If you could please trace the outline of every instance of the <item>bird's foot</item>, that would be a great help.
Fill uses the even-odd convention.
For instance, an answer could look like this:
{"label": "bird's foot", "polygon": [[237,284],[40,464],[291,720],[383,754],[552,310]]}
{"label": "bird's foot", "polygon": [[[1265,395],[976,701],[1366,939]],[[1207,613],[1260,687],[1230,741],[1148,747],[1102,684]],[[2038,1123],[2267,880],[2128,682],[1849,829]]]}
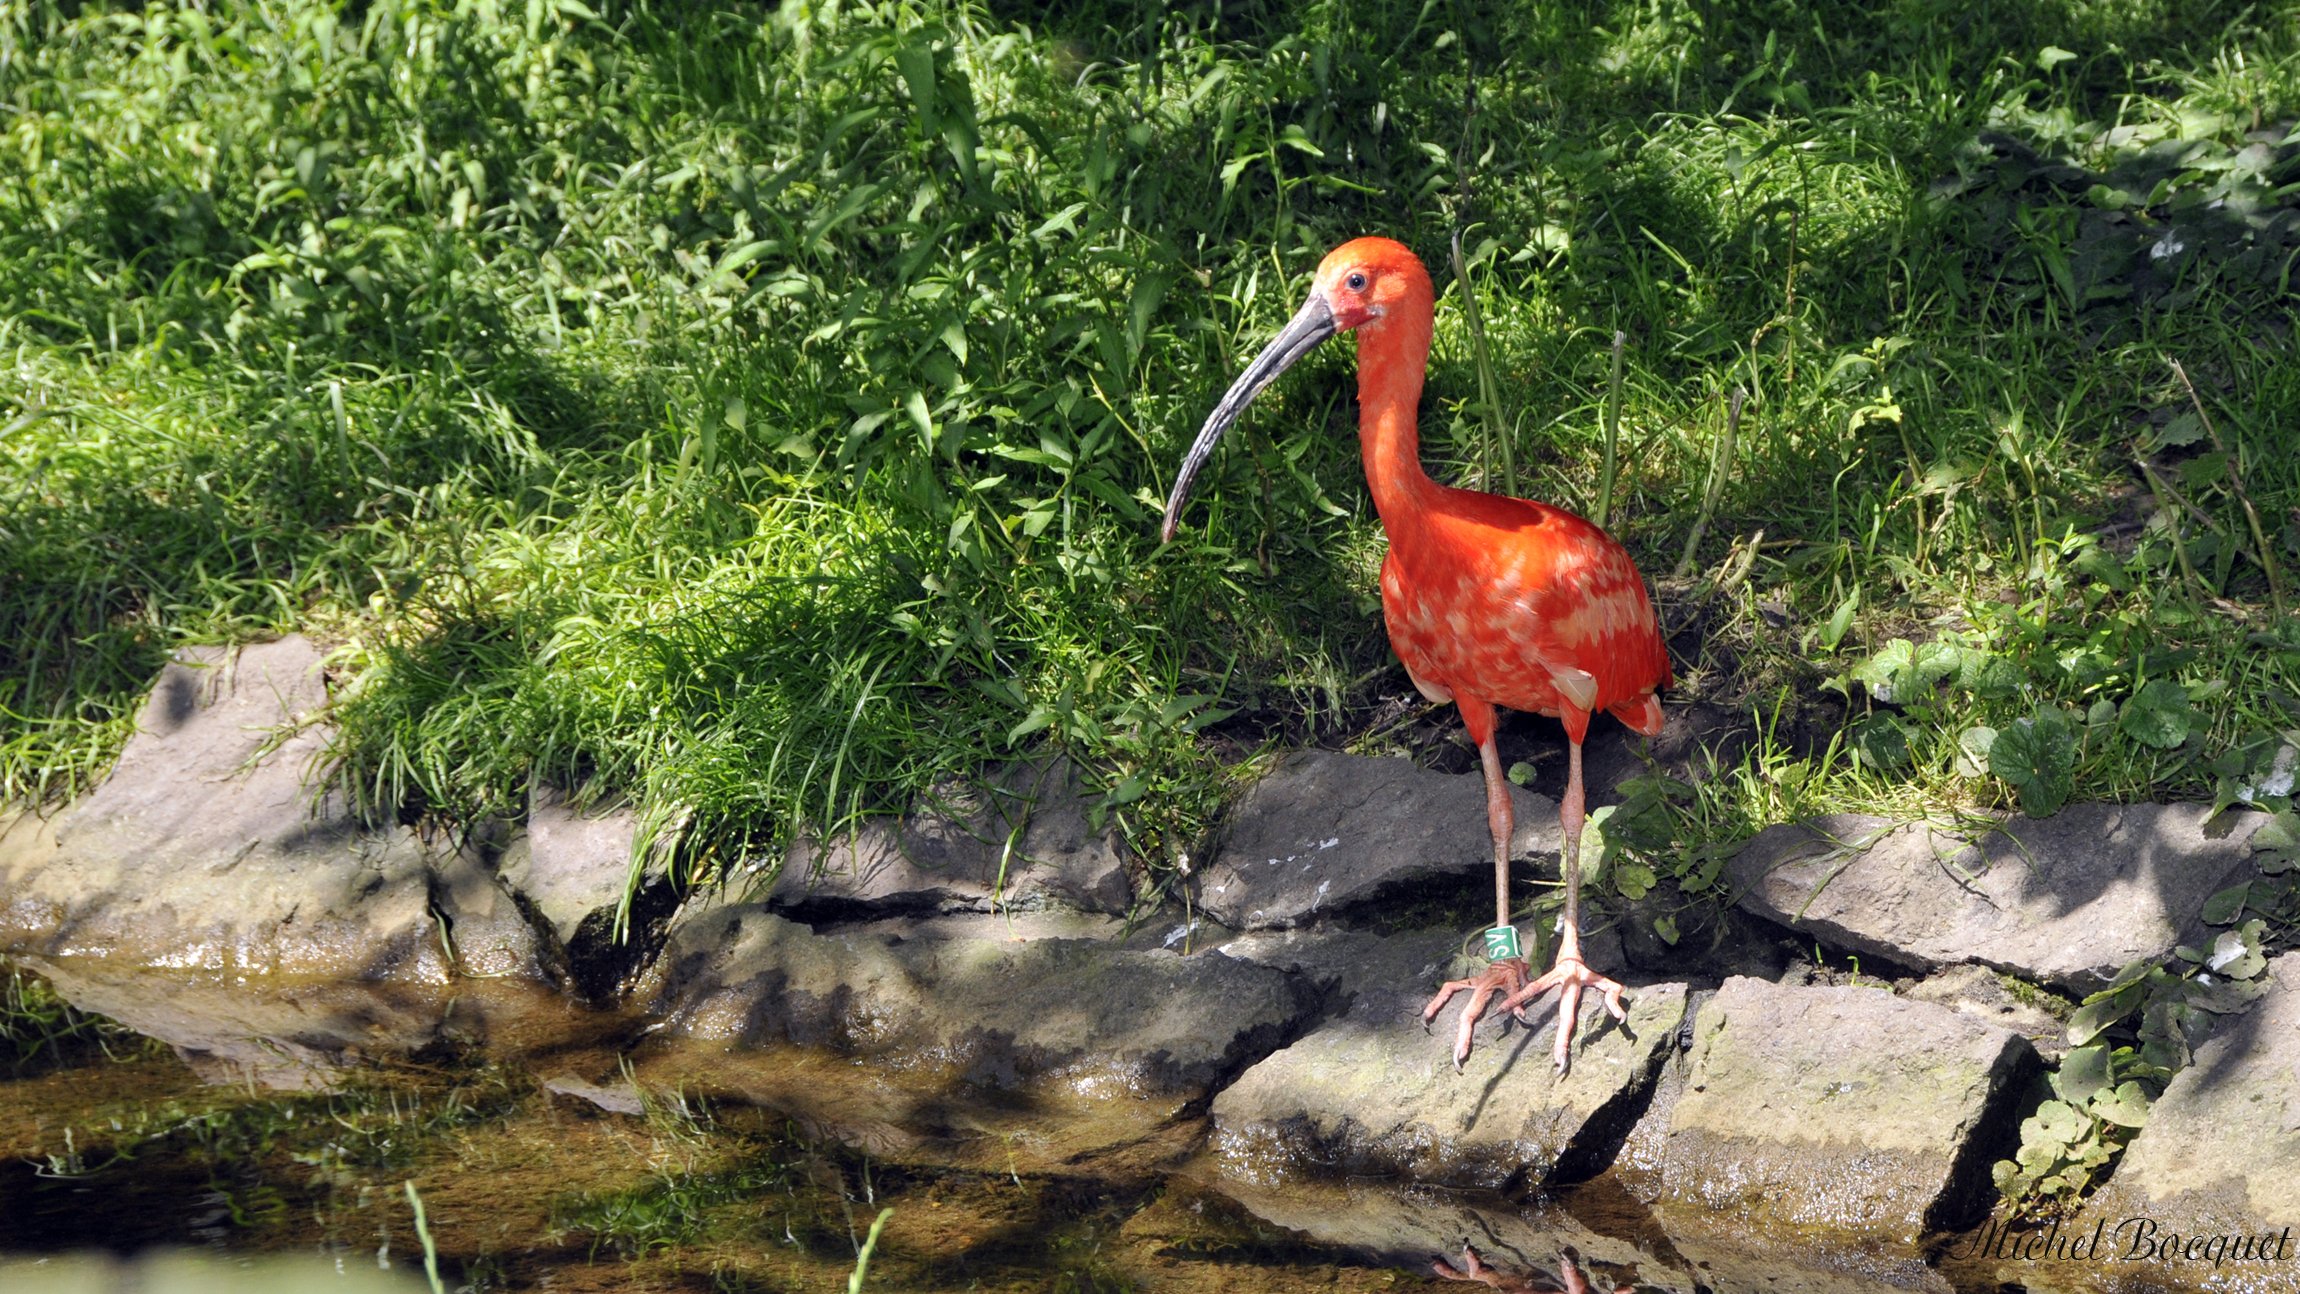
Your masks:
{"label": "bird's foot", "polygon": [[1548,972],[1517,990],[1501,1003],[1501,1009],[1523,1017],[1524,1009],[1552,990],[1559,990],[1559,1019],[1554,1051],[1554,1064],[1559,1071],[1567,1070],[1570,1044],[1577,1022],[1583,990],[1592,988],[1602,993],[1606,1008],[1616,1021],[1627,1022],[1623,1003],[1624,985],[1590,970],[1578,955],[1577,940],[1567,940],[1556,963]]}
{"label": "bird's foot", "polygon": [[1445,982],[1421,1014],[1426,1029],[1455,994],[1467,989],[1472,994],[1460,1018],[1454,1051],[1454,1060],[1458,1072],[1464,1065],[1471,1051],[1475,1026],[1494,997],[1513,998],[1521,995],[1531,976],[1530,964],[1522,958],[1495,959],[1481,975]]}

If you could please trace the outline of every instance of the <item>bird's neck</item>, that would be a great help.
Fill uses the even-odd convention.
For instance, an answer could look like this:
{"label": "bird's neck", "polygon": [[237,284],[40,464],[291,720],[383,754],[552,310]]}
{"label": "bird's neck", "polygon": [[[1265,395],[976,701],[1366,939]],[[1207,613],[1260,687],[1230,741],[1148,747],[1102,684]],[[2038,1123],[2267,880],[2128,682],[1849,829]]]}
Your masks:
{"label": "bird's neck", "polygon": [[1377,511],[1387,524],[1430,504],[1437,488],[1419,461],[1418,412],[1432,329],[1427,322],[1395,316],[1360,331],[1359,376],[1361,454],[1369,486]]}

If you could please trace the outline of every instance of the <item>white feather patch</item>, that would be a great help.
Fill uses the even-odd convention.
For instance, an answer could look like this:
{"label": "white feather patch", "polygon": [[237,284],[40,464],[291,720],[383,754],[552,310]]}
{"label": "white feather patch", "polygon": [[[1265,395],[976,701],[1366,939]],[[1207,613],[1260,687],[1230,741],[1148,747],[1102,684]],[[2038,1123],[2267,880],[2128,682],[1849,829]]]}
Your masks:
{"label": "white feather patch", "polygon": [[1409,666],[1407,670],[1410,680],[1423,695],[1434,703],[1443,704],[1453,701],[1453,696],[1449,691],[1418,676]]}
{"label": "white feather patch", "polygon": [[1551,666],[1549,670],[1553,683],[1561,695],[1578,709],[1585,711],[1593,711],[1597,693],[1597,684],[1593,675],[1585,670],[1570,666]]}

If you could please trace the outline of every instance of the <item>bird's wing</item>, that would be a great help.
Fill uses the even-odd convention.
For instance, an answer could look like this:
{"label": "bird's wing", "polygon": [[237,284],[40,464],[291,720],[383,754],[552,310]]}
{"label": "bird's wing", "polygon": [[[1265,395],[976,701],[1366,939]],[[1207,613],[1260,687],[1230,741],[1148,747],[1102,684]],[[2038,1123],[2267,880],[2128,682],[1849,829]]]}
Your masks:
{"label": "bird's wing", "polygon": [[1640,699],[1668,681],[1667,659],[1643,580],[1625,551],[1595,527],[1582,522],[1541,547],[1541,578],[1529,581],[1518,601],[1531,620],[1528,648],[1564,698],[1585,711],[1624,708],[1643,713]]}

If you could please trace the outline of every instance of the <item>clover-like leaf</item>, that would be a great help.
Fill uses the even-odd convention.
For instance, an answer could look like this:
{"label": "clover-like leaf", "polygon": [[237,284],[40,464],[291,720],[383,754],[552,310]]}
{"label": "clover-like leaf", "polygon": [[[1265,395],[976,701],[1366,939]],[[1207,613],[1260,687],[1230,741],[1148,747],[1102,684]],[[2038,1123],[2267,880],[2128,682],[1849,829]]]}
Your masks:
{"label": "clover-like leaf", "polygon": [[2104,1121],[2126,1128],[2140,1128],[2146,1125],[2153,1099],[2137,1081],[2127,1081],[2119,1084],[2112,1092],[2095,1095],[2090,1104],[2091,1111]]}
{"label": "clover-like leaf", "polygon": [[[2060,1100],[2048,1100],[2040,1104],[2035,1115],[2022,1126],[2024,1149],[2030,1144],[2066,1146],[2082,1137],[2089,1128],[2089,1120],[2073,1106]],[[2032,1139],[2030,1125],[2034,1123],[2036,1136]]]}
{"label": "clover-like leaf", "polygon": [[2156,679],[2147,683],[2124,704],[2120,724],[2126,733],[2146,745],[2161,749],[2177,748],[2187,737],[2190,729],[2191,711],[2186,689],[2178,683],[2168,679]]}
{"label": "clover-like leaf", "polygon": [[1643,898],[1653,887],[1657,879],[1651,868],[1640,862],[1625,860],[1614,868],[1614,882],[1617,889],[1624,897],[1633,901]]}

